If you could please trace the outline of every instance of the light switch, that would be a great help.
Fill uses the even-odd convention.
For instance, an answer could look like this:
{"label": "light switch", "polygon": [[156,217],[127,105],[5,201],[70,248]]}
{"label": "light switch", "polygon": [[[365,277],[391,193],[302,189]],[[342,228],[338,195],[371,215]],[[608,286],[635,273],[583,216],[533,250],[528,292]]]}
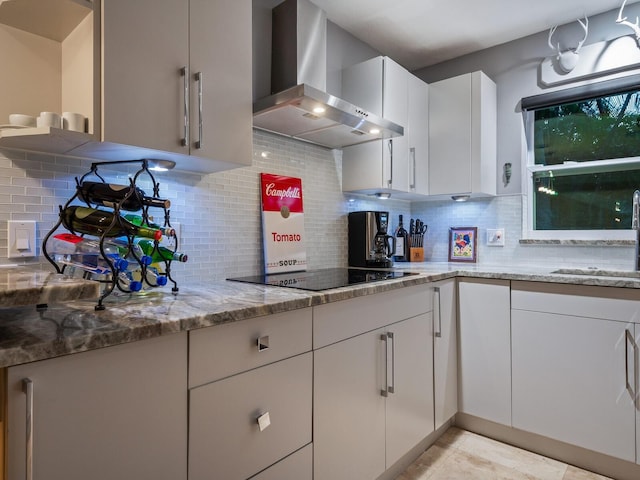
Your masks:
{"label": "light switch", "polygon": [[9,221],[8,223],[8,258],[23,257],[32,257],[36,256],[36,245],[35,241],[36,235],[36,221]]}

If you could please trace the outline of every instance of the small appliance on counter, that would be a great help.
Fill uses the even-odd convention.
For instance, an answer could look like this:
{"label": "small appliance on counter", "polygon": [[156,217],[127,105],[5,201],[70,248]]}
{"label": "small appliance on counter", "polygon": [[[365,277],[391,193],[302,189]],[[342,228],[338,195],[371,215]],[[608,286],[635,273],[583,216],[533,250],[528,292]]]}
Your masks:
{"label": "small appliance on counter", "polygon": [[361,211],[348,213],[348,258],[349,266],[356,267],[389,268],[394,264],[391,258],[396,252],[396,238],[388,234],[389,213],[380,211]]}

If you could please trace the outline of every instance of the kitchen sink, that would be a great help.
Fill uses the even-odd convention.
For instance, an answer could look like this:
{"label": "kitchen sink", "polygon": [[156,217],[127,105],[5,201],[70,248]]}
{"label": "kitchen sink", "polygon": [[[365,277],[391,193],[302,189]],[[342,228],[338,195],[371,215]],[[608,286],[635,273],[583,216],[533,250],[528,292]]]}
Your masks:
{"label": "kitchen sink", "polygon": [[640,271],[611,270],[598,269],[592,268],[562,268],[551,272],[551,273],[555,274],[578,275],[598,276],[619,277],[640,279]]}

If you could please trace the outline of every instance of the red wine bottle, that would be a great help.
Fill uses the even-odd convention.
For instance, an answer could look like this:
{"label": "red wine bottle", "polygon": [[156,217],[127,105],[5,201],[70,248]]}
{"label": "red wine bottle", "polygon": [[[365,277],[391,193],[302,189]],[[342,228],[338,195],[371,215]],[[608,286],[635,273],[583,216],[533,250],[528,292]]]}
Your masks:
{"label": "red wine bottle", "polygon": [[403,215],[399,215],[399,223],[397,228],[395,232],[396,242],[395,261],[405,262],[409,260],[408,256],[409,256],[408,234],[406,230],[403,225]]}
{"label": "red wine bottle", "polygon": [[142,226],[138,226],[133,224],[122,217],[114,218],[115,214],[111,212],[90,208],[78,206],[69,206],[61,212],[62,225],[70,231],[98,236],[115,237],[127,235],[144,237],[159,240],[162,236],[162,232],[158,229]]}
{"label": "red wine bottle", "polygon": [[131,211],[136,211],[140,210],[145,206],[164,208],[169,208],[171,204],[169,200],[146,196],[145,192],[139,188],[125,185],[114,184],[110,184],[99,182],[84,181],[78,187],[78,197],[82,200],[90,204],[100,205],[114,208],[118,204],[120,209]]}

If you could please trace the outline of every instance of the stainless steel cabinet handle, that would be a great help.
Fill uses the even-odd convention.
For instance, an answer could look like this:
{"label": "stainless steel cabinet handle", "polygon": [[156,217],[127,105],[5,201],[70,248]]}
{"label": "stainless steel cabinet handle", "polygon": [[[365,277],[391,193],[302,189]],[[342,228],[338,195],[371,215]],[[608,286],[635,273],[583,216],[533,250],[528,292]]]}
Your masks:
{"label": "stainless steel cabinet handle", "polygon": [[266,428],[270,426],[271,422],[270,421],[270,415],[268,411],[257,417],[257,421],[259,428],[261,432],[265,430]]}
{"label": "stainless steel cabinet handle", "polygon": [[198,83],[198,139],[195,143],[195,148],[198,149],[202,148],[203,144],[203,73],[198,71],[195,75],[195,79]]}
{"label": "stainless steel cabinet handle", "polygon": [[435,310],[437,306],[437,313],[434,310],[434,315],[437,315],[438,323],[438,330],[434,332],[434,336],[440,338],[442,335],[442,321],[441,308],[441,304],[440,287],[434,287],[434,293],[437,297],[437,301],[434,304],[434,309]]}
{"label": "stainless steel cabinet handle", "polygon": [[390,174],[389,178],[387,182],[388,186],[388,188],[392,188],[393,182],[393,142],[392,140],[388,140],[388,146],[390,157]]}
{"label": "stainless steel cabinet handle", "polygon": [[267,334],[266,336],[262,336],[257,339],[257,344],[258,352],[263,352],[269,349],[269,337]]}
{"label": "stainless steel cabinet handle", "polygon": [[[636,355],[635,342],[634,337],[632,333],[629,329],[625,329],[625,374],[626,388],[631,395],[635,402],[635,394],[636,387],[635,380],[635,373]],[[630,344],[633,354],[633,367],[634,371],[630,382],[629,378],[629,346]]]}
{"label": "stainless steel cabinet handle", "polygon": [[185,66],[180,69],[181,76],[183,77],[183,89],[184,109],[184,113],[183,126],[184,124],[183,137],[180,144],[183,146],[189,146],[190,115],[190,107],[189,80],[188,68],[189,67]]}
{"label": "stainless steel cabinet handle", "polygon": [[412,160],[412,181],[410,185],[409,184],[410,189],[415,190],[416,186],[416,152],[415,147],[411,147],[410,149],[410,153]]}
{"label": "stainless steel cabinet handle", "polygon": [[391,377],[391,383],[387,389],[389,393],[395,393],[395,338],[393,332],[387,332],[387,336],[391,341],[392,360],[391,361],[392,368]]}
{"label": "stainless steel cabinet handle", "polygon": [[27,378],[23,378],[23,390],[26,396],[26,480],[33,480],[33,420],[34,422],[33,413],[33,392],[34,388],[32,379]]}
{"label": "stainless steel cabinet handle", "polygon": [[385,371],[385,383],[384,387],[381,391],[381,395],[384,397],[388,397],[388,345],[387,334],[381,334],[380,339],[384,342],[385,346],[385,355],[384,359]]}

